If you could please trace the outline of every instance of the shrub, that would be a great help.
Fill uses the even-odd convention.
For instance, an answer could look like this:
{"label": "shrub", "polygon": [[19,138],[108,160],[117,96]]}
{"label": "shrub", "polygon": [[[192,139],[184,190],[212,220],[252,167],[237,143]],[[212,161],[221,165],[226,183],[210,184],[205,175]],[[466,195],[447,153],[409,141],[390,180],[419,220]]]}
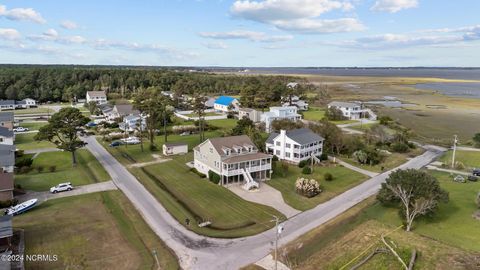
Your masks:
{"label": "shrub", "polygon": [[209,180],[215,184],[218,184],[219,183],[221,179],[220,175],[219,175],[216,173],[210,170],[209,169],[208,176]]}
{"label": "shrub", "polygon": [[308,161],[307,160],[303,160],[299,162],[298,166],[299,168],[303,168],[307,165]]}
{"label": "shrub", "polygon": [[0,201],[0,208],[5,208],[18,204],[18,200],[16,199],[11,199],[13,200],[8,200]]}
{"label": "shrub", "polygon": [[18,158],[24,156],[24,150],[18,150],[15,152],[16,158]]}
{"label": "shrub", "polygon": [[288,170],[289,168],[287,163],[283,162],[281,162],[279,169],[278,167],[279,173],[283,176],[281,177],[285,177],[288,172]]}
{"label": "shrub", "polygon": [[330,173],[325,173],[324,176],[324,180],[327,181],[332,181],[334,179],[332,174]]}
{"label": "shrub", "polygon": [[387,125],[394,120],[391,117],[387,116],[382,116],[377,119],[379,119],[379,123],[382,125]]}
{"label": "shrub", "polygon": [[17,159],[15,163],[15,167],[20,167],[18,168],[25,167],[30,167],[32,165],[33,161],[33,159],[24,156],[24,157]]}
{"label": "shrub", "polygon": [[296,181],[295,186],[296,192],[303,196],[308,197],[306,198],[311,198],[321,193],[322,192],[320,184],[315,180],[314,179],[298,178]]}
{"label": "shrub", "polygon": [[400,153],[404,153],[408,152],[410,147],[407,144],[398,142],[391,145],[391,150],[394,152]]}
{"label": "shrub", "polygon": [[302,174],[303,174],[307,175],[312,173],[312,171],[310,167],[306,166],[302,169]]}
{"label": "shrub", "polygon": [[324,161],[328,160],[328,154],[325,152],[324,152],[320,155],[319,159],[322,161]]}
{"label": "shrub", "polygon": [[51,172],[55,172],[56,170],[56,165],[52,165],[50,166],[49,167],[49,171]]}
{"label": "shrub", "polygon": [[21,174],[25,174],[31,171],[31,167],[27,166],[22,166],[24,167],[20,167],[19,172]]}
{"label": "shrub", "polygon": [[40,165],[36,167],[36,171],[39,173],[43,172],[44,168],[42,165]]}
{"label": "shrub", "polygon": [[278,161],[279,160],[277,156],[275,154],[272,159],[272,161]]}
{"label": "shrub", "polygon": [[464,170],[465,168],[465,166],[462,162],[458,161],[454,163],[456,164],[455,165],[454,169],[459,170]]}
{"label": "shrub", "polygon": [[150,151],[157,151],[158,149],[156,145],[154,144],[150,144],[149,147]]}
{"label": "shrub", "polygon": [[206,178],[206,175],[200,172],[196,169],[195,168],[191,168],[190,171],[196,174],[201,178]]}

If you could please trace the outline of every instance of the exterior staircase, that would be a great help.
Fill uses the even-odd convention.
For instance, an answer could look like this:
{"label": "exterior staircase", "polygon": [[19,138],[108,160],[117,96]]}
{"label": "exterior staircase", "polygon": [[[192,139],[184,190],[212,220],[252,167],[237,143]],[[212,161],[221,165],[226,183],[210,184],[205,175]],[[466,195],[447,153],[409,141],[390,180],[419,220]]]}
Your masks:
{"label": "exterior staircase", "polygon": [[374,121],[378,120],[377,119],[377,115],[371,110],[372,109],[366,108],[365,107],[364,112],[368,113],[369,117],[368,119]]}
{"label": "exterior staircase", "polygon": [[254,180],[249,172],[244,168],[242,172],[245,182],[244,186],[243,184],[243,189],[248,191],[252,189],[259,188],[259,183]]}

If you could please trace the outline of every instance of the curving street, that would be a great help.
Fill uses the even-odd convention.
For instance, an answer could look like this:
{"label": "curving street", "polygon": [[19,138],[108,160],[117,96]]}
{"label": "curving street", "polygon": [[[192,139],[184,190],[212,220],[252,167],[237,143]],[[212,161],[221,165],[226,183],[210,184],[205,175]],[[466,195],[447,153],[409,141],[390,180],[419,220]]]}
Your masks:
{"label": "curving street", "polygon": [[[105,168],[118,188],[122,190],[157,235],[176,253],[183,269],[235,269],[257,261],[261,259],[271,252],[276,229],[271,229],[255,236],[235,239],[219,239],[200,236],[188,230],[176,221],[156,199],[137,180],[134,176],[92,137],[85,138],[88,143],[87,147]],[[280,244],[284,244],[329,221],[363,200],[375,194],[379,189],[381,184],[388,176],[390,171],[375,176],[359,185],[312,209],[296,215],[284,223],[284,231],[280,240]],[[423,154],[394,169],[421,168],[443,153],[446,149],[434,146],[426,146],[427,151]]]}

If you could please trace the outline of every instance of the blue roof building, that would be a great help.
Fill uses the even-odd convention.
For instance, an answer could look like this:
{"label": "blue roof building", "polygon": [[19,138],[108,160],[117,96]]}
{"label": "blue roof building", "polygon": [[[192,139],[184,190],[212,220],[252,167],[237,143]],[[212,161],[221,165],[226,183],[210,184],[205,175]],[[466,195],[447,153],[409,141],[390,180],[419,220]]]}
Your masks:
{"label": "blue roof building", "polygon": [[216,111],[227,112],[228,112],[228,108],[231,104],[232,105],[234,106],[234,110],[237,111],[239,106],[238,101],[237,99],[232,97],[226,96],[220,96],[220,97],[216,99],[214,104],[214,108]]}

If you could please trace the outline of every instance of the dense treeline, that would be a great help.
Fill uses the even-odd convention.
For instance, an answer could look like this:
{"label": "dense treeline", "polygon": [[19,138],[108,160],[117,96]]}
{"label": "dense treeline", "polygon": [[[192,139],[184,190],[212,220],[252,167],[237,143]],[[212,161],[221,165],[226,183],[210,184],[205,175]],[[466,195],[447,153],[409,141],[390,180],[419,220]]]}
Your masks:
{"label": "dense treeline", "polygon": [[111,98],[131,98],[132,94],[143,88],[156,87],[165,91],[174,91],[177,95],[198,93],[214,95],[224,94],[235,95],[240,94],[243,89],[255,89],[256,94],[263,93],[268,101],[278,101],[283,91],[286,91],[286,84],[295,78],[283,76],[255,76],[224,74],[217,74],[181,71],[167,68],[126,67],[88,66],[45,66],[3,65],[0,69],[0,99],[20,99],[31,97],[41,102],[50,101],[70,101],[75,98],[84,98],[87,91],[96,90],[105,90]]}

